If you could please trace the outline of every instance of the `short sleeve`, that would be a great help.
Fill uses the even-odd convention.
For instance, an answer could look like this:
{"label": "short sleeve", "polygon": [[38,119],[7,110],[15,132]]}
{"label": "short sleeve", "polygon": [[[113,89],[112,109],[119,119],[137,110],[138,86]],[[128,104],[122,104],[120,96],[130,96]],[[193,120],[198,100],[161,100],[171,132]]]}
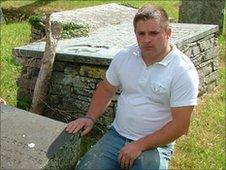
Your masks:
{"label": "short sleeve", "polygon": [[171,89],[170,106],[172,107],[191,106],[197,105],[198,92],[199,80],[198,74],[195,68],[193,68],[183,72],[179,77],[174,80],[173,80],[172,84]]}
{"label": "short sleeve", "polygon": [[119,86],[121,85],[119,77],[119,73],[120,61],[120,57],[122,57],[118,54],[116,54],[112,60],[109,67],[106,72],[106,78],[109,83],[114,86]]}

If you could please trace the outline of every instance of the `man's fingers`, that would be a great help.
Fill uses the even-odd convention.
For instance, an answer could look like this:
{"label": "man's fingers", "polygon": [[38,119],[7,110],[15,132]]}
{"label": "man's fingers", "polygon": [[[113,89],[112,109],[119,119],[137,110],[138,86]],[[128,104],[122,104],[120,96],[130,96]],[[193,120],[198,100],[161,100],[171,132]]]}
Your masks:
{"label": "man's fingers", "polygon": [[82,136],[86,135],[92,128],[93,127],[87,126],[86,126],[82,132],[81,135]]}
{"label": "man's fingers", "polygon": [[75,121],[71,121],[73,122],[68,123],[66,129],[66,130],[68,133],[72,133],[76,127],[76,125]]}
{"label": "man's fingers", "polygon": [[125,165],[125,161],[126,161],[124,156],[121,156],[120,164],[121,168],[122,169],[126,169]]}
{"label": "man's fingers", "polygon": [[129,165],[128,169],[132,167],[133,165],[134,159],[130,159]]}
{"label": "man's fingers", "polygon": [[71,122],[67,124],[66,131],[69,133],[76,133],[81,129],[82,129],[85,123],[82,121],[77,119],[77,120]]}
{"label": "man's fingers", "polygon": [[118,156],[118,162],[121,163],[122,156],[122,152],[120,152]]}
{"label": "man's fingers", "polygon": [[93,125],[93,124],[92,120],[83,118],[78,118],[80,119],[76,119],[76,120],[71,122],[67,124],[66,131],[69,133],[76,133],[80,131],[82,131],[81,136],[82,134],[82,136],[86,134],[92,129]]}
{"label": "man's fingers", "polygon": [[130,163],[130,158],[129,157],[125,157],[124,162],[124,169],[129,169]]}
{"label": "man's fingers", "polygon": [[84,126],[84,123],[78,123],[77,125],[76,123],[74,130],[71,132],[75,134],[76,133],[80,131],[80,129],[81,131]]}
{"label": "man's fingers", "polygon": [[126,156],[125,152],[123,155],[123,152],[120,152],[118,158],[119,163],[120,161],[120,165],[122,169],[129,169],[131,163],[132,164],[133,162],[134,161],[131,162],[131,159],[127,156]]}

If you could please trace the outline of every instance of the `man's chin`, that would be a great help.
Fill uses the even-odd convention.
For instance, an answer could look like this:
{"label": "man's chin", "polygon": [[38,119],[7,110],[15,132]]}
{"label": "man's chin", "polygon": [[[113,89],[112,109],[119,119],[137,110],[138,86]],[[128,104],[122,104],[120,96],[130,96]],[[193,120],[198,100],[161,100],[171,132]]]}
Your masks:
{"label": "man's chin", "polygon": [[151,51],[148,51],[144,50],[143,52],[142,50],[142,54],[145,58],[145,56],[151,56],[149,57],[154,56],[155,56],[155,53]]}

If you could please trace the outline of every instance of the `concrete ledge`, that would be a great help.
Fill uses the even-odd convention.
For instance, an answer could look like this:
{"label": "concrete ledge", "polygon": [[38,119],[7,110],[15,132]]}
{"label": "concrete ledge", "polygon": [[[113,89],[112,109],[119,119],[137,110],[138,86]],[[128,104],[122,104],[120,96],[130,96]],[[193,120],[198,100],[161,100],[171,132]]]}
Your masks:
{"label": "concrete ledge", "polygon": [[80,140],[79,135],[73,135],[69,134],[64,131],[66,124],[61,122],[57,121],[35,114],[22,110],[10,106],[2,105],[1,106],[1,169],[73,169],[79,158],[80,144]]}

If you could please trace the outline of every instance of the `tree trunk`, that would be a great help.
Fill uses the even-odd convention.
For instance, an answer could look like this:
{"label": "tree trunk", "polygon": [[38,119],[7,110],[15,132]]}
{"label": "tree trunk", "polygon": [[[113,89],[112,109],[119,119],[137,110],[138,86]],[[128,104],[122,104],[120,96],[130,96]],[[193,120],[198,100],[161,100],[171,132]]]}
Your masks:
{"label": "tree trunk", "polygon": [[46,43],[45,48],[44,55],[42,59],[42,62],[38,77],[35,86],[32,103],[30,111],[38,114],[42,114],[44,109],[48,93],[49,87],[49,82],[51,78],[53,68],[53,64],[55,59],[55,55],[56,51],[57,41],[60,35],[61,29],[60,23],[54,22],[53,22],[51,26],[50,15],[52,14],[47,14],[46,17]]}

